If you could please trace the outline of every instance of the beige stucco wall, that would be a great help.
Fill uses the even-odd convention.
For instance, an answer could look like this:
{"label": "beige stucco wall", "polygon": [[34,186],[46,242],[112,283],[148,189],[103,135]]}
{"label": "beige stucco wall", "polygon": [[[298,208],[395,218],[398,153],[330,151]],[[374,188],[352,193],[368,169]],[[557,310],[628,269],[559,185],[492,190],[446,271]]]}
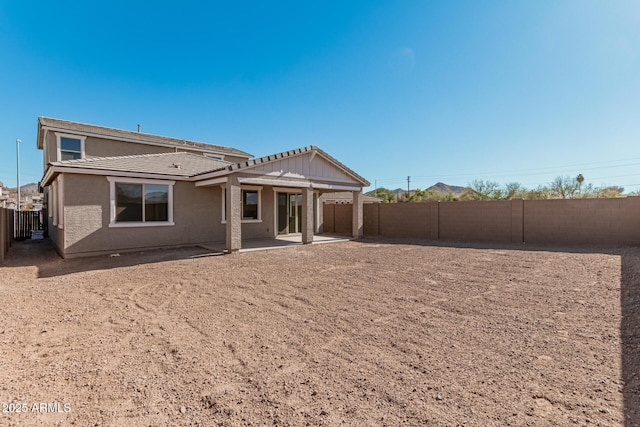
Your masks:
{"label": "beige stucco wall", "polygon": [[44,188],[44,193],[47,200],[47,217],[43,220],[47,221],[47,226],[48,236],[54,246],[58,252],[62,254],[64,245],[63,240],[64,235],[59,227],[53,225],[53,217],[51,216],[53,212],[52,198],[50,192],[51,186]]}
{"label": "beige stucco wall", "polygon": [[[64,174],[64,231],[49,222],[49,235],[64,257],[84,256],[88,255],[149,248],[192,245],[209,242],[224,242],[226,234],[226,226],[222,221],[222,192],[220,186],[196,187],[193,182],[177,181],[173,189],[174,205],[174,226],[109,228],[110,213],[109,184],[105,176],[70,174]],[[242,239],[274,237],[274,213],[275,193],[273,188],[264,186],[261,192],[261,222],[251,223],[242,223]]]}
{"label": "beige stucco wall", "polygon": [[225,229],[221,222],[220,193],[207,188],[196,187],[192,182],[176,181],[173,192],[174,200],[174,226],[109,228],[109,183],[105,176],[98,176],[71,174],[65,174],[65,195],[64,256],[72,256],[169,246],[191,245],[205,242],[222,241],[225,236]]}

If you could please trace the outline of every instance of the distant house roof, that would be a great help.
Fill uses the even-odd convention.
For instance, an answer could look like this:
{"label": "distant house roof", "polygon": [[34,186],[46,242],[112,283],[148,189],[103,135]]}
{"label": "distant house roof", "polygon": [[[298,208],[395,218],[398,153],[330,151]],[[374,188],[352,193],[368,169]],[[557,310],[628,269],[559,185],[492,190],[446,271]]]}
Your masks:
{"label": "distant house roof", "polygon": [[[231,163],[225,161],[212,159],[205,156],[182,152],[162,153],[126,156],[106,157],[100,157],[52,162],[51,166],[62,168],[124,172],[131,172],[187,178],[200,173],[213,170],[217,170]],[[46,185],[46,181],[41,184]]]}
{"label": "distant house roof", "polygon": [[61,131],[66,131],[72,133],[78,133],[83,135],[119,139],[132,142],[144,143],[199,150],[250,158],[252,155],[243,151],[230,147],[186,140],[144,133],[105,127],[45,117],[38,117],[39,125],[37,147],[42,150],[44,134],[40,132],[40,127]]}
{"label": "distant house roof", "polygon": [[[334,192],[332,193],[325,193],[320,196],[320,200],[324,203],[328,203],[345,204],[352,203],[353,199],[353,196],[351,192]],[[383,199],[363,194],[363,203],[367,204],[376,203],[381,203]]]}
{"label": "distant house roof", "polygon": [[307,153],[312,153],[314,152],[320,155],[337,167],[365,186],[369,186],[371,184],[367,180],[316,146],[308,146],[306,147],[290,150],[279,153],[245,161],[246,162],[234,163],[221,168],[217,171],[210,171],[213,172],[224,172],[222,171],[234,172],[247,169],[267,163]]}

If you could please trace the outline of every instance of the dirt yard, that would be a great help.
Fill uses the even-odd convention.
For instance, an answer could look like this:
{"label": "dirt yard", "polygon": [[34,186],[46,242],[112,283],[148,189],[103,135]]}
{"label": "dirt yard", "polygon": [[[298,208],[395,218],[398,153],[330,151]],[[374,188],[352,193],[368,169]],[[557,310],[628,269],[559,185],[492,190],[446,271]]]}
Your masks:
{"label": "dirt yard", "polygon": [[552,250],[521,247],[460,247],[368,241],[308,246],[214,257],[196,248],[62,261],[41,241],[13,246],[7,265],[0,270],[0,404],[0,425],[161,426],[310,425],[557,426],[632,426],[640,424],[640,284],[640,248],[611,251]]}

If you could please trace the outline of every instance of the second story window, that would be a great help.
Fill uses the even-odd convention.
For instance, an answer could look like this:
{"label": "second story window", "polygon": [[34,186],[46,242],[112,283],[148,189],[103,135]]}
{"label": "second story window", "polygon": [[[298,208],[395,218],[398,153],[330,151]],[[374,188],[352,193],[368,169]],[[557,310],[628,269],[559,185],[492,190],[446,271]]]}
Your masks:
{"label": "second story window", "polygon": [[85,141],[86,137],[75,136],[73,135],[56,134],[57,138],[57,161],[81,159],[85,158]]}

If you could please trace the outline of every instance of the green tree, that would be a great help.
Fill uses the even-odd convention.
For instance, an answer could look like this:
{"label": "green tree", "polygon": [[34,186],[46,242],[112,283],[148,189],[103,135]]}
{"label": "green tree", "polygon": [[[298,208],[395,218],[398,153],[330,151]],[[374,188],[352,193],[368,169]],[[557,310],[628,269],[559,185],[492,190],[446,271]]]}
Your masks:
{"label": "green tree", "polygon": [[504,198],[504,192],[500,187],[499,183],[493,181],[475,180],[470,183],[470,188],[476,193],[478,198],[475,200],[499,200]]}
{"label": "green tree", "polygon": [[569,199],[575,198],[578,191],[578,182],[574,179],[568,176],[558,176],[550,183],[549,188],[551,192],[552,198]]}

